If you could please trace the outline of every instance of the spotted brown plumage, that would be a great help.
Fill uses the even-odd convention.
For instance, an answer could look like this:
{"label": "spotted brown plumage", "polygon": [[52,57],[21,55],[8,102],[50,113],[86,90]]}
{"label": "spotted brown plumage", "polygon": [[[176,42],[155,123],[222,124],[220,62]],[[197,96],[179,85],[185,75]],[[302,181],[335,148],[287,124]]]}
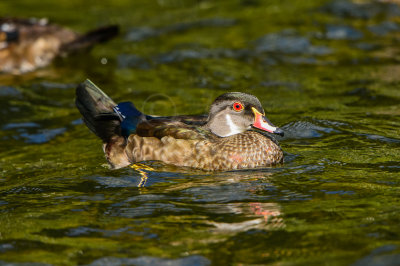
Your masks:
{"label": "spotted brown plumage", "polygon": [[50,64],[57,56],[69,54],[75,51],[91,47],[97,43],[106,41],[116,36],[118,32],[118,26],[113,25],[99,28],[88,32],[82,35],[75,32],[67,28],[54,24],[48,23],[47,19],[42,19],[4,18],[0,18],[0,73],[22,74]]}
{"label": "spotted brown plumage", "polygon": [[275,140],[257,131],[263,131],[283,135],[283,131],[271,124],[265,117],[265,113],[258,99],[253,95],[237,92],[226,93],[218,97],[211,106],[209,116],[186,116],[158,117],[145,115],[136,109],[132,103],[128,102],[116,104],[91,81],[88,80],[78,86],[76,104],[90,130],[103,140],[103,148],[107,160],[113,168],[125,167],[133,163],[144,161],[161,161],[167,164],[213,171],[253,168],[273,165],[283,162],[283,152]]}

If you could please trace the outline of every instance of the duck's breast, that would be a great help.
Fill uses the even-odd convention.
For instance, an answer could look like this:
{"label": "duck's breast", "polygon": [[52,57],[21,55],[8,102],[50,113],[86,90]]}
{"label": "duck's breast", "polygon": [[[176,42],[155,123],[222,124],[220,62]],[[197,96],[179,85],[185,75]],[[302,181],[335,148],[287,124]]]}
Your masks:
{"label": "duck's breast", "polygon": [[[283,162],[283,153],[279,145],[277,144],[269,138],[259,133],[252,131],[247,131],[247,132],[220,139],[214,143],[207,145],[210,149],[207,151],[209,154],[209,159],[205,160],[203,168],[207,168],[210,170],[228,170],[259,167],[264,166],[269,166]],[[198,160],[202,159],[199,157],[207,157],[207,155],[203,155],[200,148],[197,154]]]}

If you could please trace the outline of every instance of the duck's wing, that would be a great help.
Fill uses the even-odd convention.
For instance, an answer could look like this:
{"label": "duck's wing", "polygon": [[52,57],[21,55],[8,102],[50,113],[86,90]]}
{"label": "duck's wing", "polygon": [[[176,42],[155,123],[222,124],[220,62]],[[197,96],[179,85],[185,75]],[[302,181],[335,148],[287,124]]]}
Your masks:
{"label": "duck's wing", "polygon": [[202,126],[206,124],[208,116],[206,115],[180,115],[176,116],[162,117],[164,118],[175,121],[178,121],[183,123],[187,125],[196,126]]}
{"label": "duck's wing", "polygon": [[146,120],[138,124],[136,130],[136,134],[142,137],[155,137],[160,139],[165,136],[169,136],[178,139],[199,140],[213,137],[213,134],[209,131],[199,126],[190,125],[180,121],[163,118],[154,118],[149,120]]}

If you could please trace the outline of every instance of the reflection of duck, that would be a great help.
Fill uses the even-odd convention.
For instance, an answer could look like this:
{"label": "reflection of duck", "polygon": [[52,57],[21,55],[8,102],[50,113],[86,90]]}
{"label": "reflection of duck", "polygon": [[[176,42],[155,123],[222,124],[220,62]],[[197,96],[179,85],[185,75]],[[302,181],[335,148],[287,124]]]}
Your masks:
{"label": "reflection of duck", "polygon": [[283,153],[279,146],[274,141],[260,133],[249,129],[256,129],[282,135],[283,131],[271,124],[266,118],[260,102],[255,96],[237,92],[226,93],[218,97],[212,104],[208,118],[204,116],[189,116],[157,117],[145,115],[138,111],[131,102],[124,102],[117,105],[103,92],[90,81],[86,81],[78,86],[76,104],[84,118],[86,125],[104,141],[103,148],[107,159],[112,167],[117,168],[123,167],[136,162],[150,160],[158,160],[168,164],[210,170],[226,170],[274,165],[283,161]]}
{"label": "reflection of duck", "polygon": [[[248,219],[244,221],[234,222],[219,222],[215,221],[209,223],[215,227],[213,231],[223,232],[227,233],[240,232],[244,232],[253,229],[260,228],[258,229],[278,230],[283,228],[286,226],[283,219],[280,205],[276,203],[269,203],[254,202],[250,203],[234,203],[214,204],[211,208],[213,212],[225,214],[239,214],[246,215]],[[211,206],[206,205],[209,210]]]}
{"label": "reflection of duck", "polygon": [[118,26],[110,26],[99,28],[82,35],[78,34],[72,30],[48,23],[46,19],[28,19],[6,18],[0,18],[0,72],[4,72],[18,74],[35,70],[37,68],[47,66],[56,56],[67,54],[77,50],[87,48],[97,43],[102,42],[114,37],[118,32]]}

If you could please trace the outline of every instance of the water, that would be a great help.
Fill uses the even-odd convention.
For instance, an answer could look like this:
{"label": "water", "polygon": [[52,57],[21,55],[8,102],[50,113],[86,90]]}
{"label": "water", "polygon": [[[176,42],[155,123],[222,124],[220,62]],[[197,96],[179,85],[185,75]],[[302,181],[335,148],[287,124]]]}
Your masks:
{"label": "water", "polygon": [[[43,1],[36,3],[21,0],[0,2],[2,14],[21,16],[44,16],[82,32],[98,25],[117,22],[123,28],[120,37],[87,53],[56,61],[52,66],[20,77],[0,75],[0,159],[0,263],[29,263],[61,265],[70,264],[111,265],[224,265],[235,264],[312,265],[397,265],[400,258],[399,172],[400,168],[400,104],[398,52],[400,10],[398,6],[368,1],[347,2],[315,1],[205,1],[105,1],[101,6],[97,2],[65,1]],[[206,112],[213,99],[223,92],[239,90],[257,95],[272,122],[285,130],[286,136],[278,140],[285,152],[285,165],[274,168],[212,173],[178,168],[154,162],[146,164],[155,170],[144,170],[148,178],[131,168],[108,170],[99,141],[83,124],[73,102],[75,86],[89,77],[117,101],[132,100],[143,111],[165,115]]]}

